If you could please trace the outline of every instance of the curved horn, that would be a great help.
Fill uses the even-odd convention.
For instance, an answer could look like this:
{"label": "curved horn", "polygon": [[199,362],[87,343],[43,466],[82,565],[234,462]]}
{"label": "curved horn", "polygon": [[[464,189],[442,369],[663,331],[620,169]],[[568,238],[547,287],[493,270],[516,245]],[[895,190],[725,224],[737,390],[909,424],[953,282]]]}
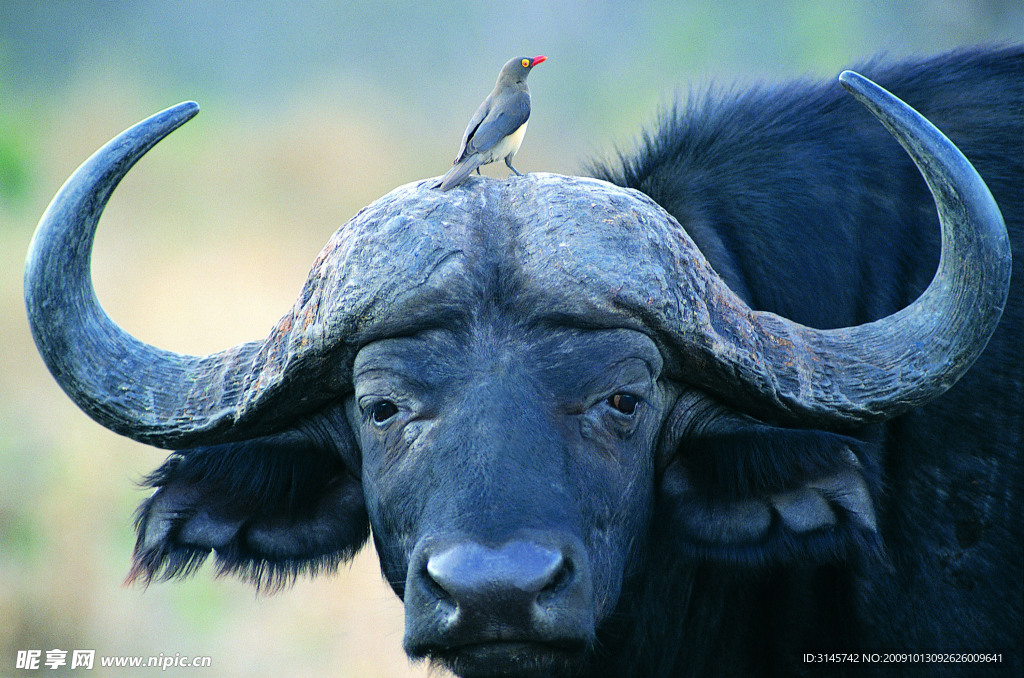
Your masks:
{"label": "curved horn", "polygon": [[99,304],[91,282],[90,261],[96,225],[112,191],[129,170],[152,146],[197,114],[199,105],[188,101],[154,115],[119,135],[88,159],[61,188],[42,217],[29,249],[25,273],[25,297],[31,329],[37,346],[52,374],[75,403],[101,425],[140,441],[162,446],[187,445],[199,432],[207,436],[230,428],[239,385],[260,344],[244,344],[224,352],[202,357],[177,354],[148,345],[129,335],[108,317]]}
{"label": "curved horn", "polygon": [[943,394],[968,370],[986,346],[999,321],[1008,294],[1011,271],[1011,249],[1002,216],[984,181],[952,142],[916,111],[865,77],[847,70],[839,77],[842,84],[874,114],[907,151],[923,175],[933,195],[940,219],[942,248],[938,269],[928,288],[911,305],[890,316],[864,325],[827,330],[811,329],[770,313],[728,307],[741,302],[730,293],[716,291],[731,319],[740,319],[727,333],[716,332],[719,322],[709,322],[714,344],[712,360],[718,363],[718,378],[735,385],[732,393],[752,408],[805,425],[809,422],[858,423],[893,417]]}
{"label": "curved horn", "polygon": [[68,179],[44,215],[31,247],[25,276],[26,301],[35,341],[52,373],[72,399],[98,422],[119,433],[156,446],[181,447],[239,439],[273,429],[284,420],[350,391],[351,358],[360,345],[376,338],[432,326],[463,308],[474,286],[472,268],[491,259],[471,254],[490,238],[512,238],[516,244],[487,250],[515,253],[524,286],[522,300],[546,298],[547,311],[593,325],[629,326],[653,333],[667,354],[667,373],[703,387],[751,411],[799,424],[863,422],[891,417],[940,395],[961,377],[982,352],[998,322],[1007,296],[1011,266],[1009,240],[999,211],[982,179],[952,143],[915,111],[862,77],[847,71],[840,79],[897,136],[923,173],[936,200],[942,229],[942,253],[936,277],[917,301],[891,316],[860,326],[828,330],[808,328],[771,313],[753,311],[720,279],[680,226],[646,196],[597,181],[535,173],[512,182],[477,181],[456,195],[429,190],[430,181],[400,187],[363,210],[333,236],[315,263],[299,299],[266,339],[203,357],[179,355],[147,345],[124,332],[103,313],[90,284],[89,259],[98,217],[117,183],[146,151],[197,112],[196,104],[181,104],[134,126],[99,151]]}
{"label": "curved horn", "polygon": [[859,326],[825,330],[810,328],[769,312],[754,311],[726,285],[679,223],[646,195],[599,182],[531,174],[514,182],[524,195],[514,203],[521,219],[533,219],[537,225],[523,229],[517,251],[530,278],[554,300],[547,304],[575,322],[600,326],[629,326],[652,335],[666,357],[666,376],[699,386],[750,413],[797,426],[856,424],[893,417],[946,392],[970,367],[984,349],[998,323],[1008,293],[1011,268],[1010,244],[1000,212],[982,178],[949,140],[913,109],[861,76],[846,71],[840,79],[902,143],[926,179],[938,209],[942,233],[941,261],[932,283],[914,303],[889,317]]}
{"label": "curved horn", "polygon": [[130,336],[107,316],[96,298],[91,281],[90,261],[95,231],[103,209],[117,184],[146,152],[199,111],[192,102],[177,105],[136,124],[100,149],[70,176],[43,215],[29,250],[25,273],[25,297],[31,329],[38,348],[55,379],[78,406],[99,423],[120,434],[154,446],[178,449],[243,439],[263,434],[352,390],[347,371],[358,346],[400,326],[404,332],[418,323],[430,323],[437,309],[456,305],[446,297],[462,272],[457,264],[463,244],[444,224],[459,217],[465,207],[420,184],[399,188],[360,212],[335,234],[316,260],[298,301],[262,342],[248,342],[209,356],[183,355],[159,349]]}

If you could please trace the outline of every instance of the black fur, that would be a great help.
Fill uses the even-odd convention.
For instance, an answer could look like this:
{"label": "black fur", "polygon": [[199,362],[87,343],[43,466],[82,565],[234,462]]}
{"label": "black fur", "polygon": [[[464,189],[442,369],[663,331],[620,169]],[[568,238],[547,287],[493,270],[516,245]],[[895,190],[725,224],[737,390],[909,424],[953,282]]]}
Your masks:
{"label": "black fur", "polygon": [[[1024,272],[1019,264],[1024,252],[1024,47],[960,51],[927,60],[855,68],[915,107],[956,143],[985,179],[1004,215],[1016,260],[1010,294],[1000,327],[974,368],[942,398],[888,423],[845,432],[863,465],[877,509],[879,542],[856,543],[862,531],[828,547],[838,558],[815,566],[813,558],[773,560],[785,541],[725,553],[737,567],[701,565],[701,552],[693,567],[679,568],[696,551],[672,517],[680,509],[663,481],[652,537],[673,555],[654,549],[632,621],[628,645],[647,642],[637,653],[650,665],[634,675],[893,675],[892,666],[803,664],[801,651],[983,651],[1003,653],[1001,664],[903,665],[899,675],[1021,675],[1024,529],[1021,518],[1024,436]],[[646,192],[679,219],[715,267],[751,305],[821,328],[868,322],[905,306],[928,284],[938,260],[938,227],[934,207],[923,180],[900,147],[835,83],[804,82],[699,98],[669,111],[633,156],[592,168],[596,176]],[[705,451],[700,438],[680,447],[668,474],[691,467],[704,491],[724,497],[752,490],[755,477],[784,479],[793,462],[826,458],[836,439],[829,432],[778,432],[754,422]]]}
{"label": "black fur", "polygon": [[339,563],[351,558],[368,539],[369,527],[360,483],[345,464],[355,449],[346,425],[338,425],[339,413],[328,410],[282,433],[245,442],[178,451],[144,481],[158,490],[140,506],[136,519],[138,538],[130,580],[189,576],[215,549],[219,574],[234,574],[253,583],[257,588],[274,590],[290,583],[299,575],[333,571]]}

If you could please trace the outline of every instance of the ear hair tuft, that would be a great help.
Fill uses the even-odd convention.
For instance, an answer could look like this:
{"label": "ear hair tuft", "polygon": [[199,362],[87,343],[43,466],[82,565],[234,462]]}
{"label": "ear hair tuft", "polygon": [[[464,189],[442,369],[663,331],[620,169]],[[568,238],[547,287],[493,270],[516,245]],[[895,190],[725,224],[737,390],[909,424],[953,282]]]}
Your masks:
{"label": "ear hair tuft", "polygon": [[352,558],[369,537],[369,525],[359,480],[345,465],[342,454],[332,447],[337,436],[310,436],[297,429],[252,440],[176,452],[144,482],[157,490],[138,508],[135,524],[138,537],[127,583],[186,577],[197,571],[212,550],[216,556],[217,575],[234,575],[253,584],[259,591],[276,591],[293,583],[300,576],[334,571],[339,564]]}

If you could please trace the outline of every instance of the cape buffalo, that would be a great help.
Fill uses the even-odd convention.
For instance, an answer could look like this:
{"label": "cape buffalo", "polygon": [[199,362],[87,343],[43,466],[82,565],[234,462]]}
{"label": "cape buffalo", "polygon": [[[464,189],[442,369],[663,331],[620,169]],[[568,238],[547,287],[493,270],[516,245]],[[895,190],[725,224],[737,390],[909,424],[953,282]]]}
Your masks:
{"label": "cape buffalo", "polygon": [[1024,290],[1010,263],[1024,232],[1024,48],[963,51],[927,60],[862,67],[876,83],[848,71],[835,83],[801,83],[702,97],[669,113],[633,156],[592,169],[603,180],[536,174],[499,180],[475,178],[448,194],[430,189],[432,179],[399,188],[362,210],[333,236],[316,261],[298,300],[267,338],[206,356],[178,355],[144,344],[117,327],[102,311],[92,291],[89,262],[95,226],[115,185],[147,150],[197,112],[194,103],[175,106],[127,130],[86,162],[61,189],[40,222],[25,269],[27,306],[37,346],[60,385],[95,420],[119,434],[175,452],[148,480],[156,490],[139,508],[133,580],[189,575],[213,550],[219,569],[271,587],[336,567],[373,538],[385,578],[406,606],[405,651],[467,676],[597,676],[988,675],[1021,672],[1022,539],[1021,502],[1024,437]]}

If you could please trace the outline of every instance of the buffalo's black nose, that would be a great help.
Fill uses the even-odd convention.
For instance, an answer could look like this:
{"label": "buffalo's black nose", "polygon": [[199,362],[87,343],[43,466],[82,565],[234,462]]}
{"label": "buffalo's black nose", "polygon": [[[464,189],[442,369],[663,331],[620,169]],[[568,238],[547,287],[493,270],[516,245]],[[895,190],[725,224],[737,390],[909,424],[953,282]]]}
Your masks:
{"label": "buffalo's black nose", "polygon": [[586,644],[593,632],[594,619],[591,581],[582,550],[571,543],[553,544],[527,539],[515,539],[493,547],[470,540],[420,546],[412,559],[406,590],[406,645],[413,655],[449,650],[462,646],[495,643],[537,643],[569,646]]}
{"label": "buffalo's black nose", "polygon": [[505,604],[507,611],[530,613],[543,592],[552,591],[572,575],[572,565],[560,551],[528,541],[512,541],[495,548],[490,548],[471,542],[457,544],[430,556],[426,564],[427,575],[454,604],[467,611],[482,605]]}

